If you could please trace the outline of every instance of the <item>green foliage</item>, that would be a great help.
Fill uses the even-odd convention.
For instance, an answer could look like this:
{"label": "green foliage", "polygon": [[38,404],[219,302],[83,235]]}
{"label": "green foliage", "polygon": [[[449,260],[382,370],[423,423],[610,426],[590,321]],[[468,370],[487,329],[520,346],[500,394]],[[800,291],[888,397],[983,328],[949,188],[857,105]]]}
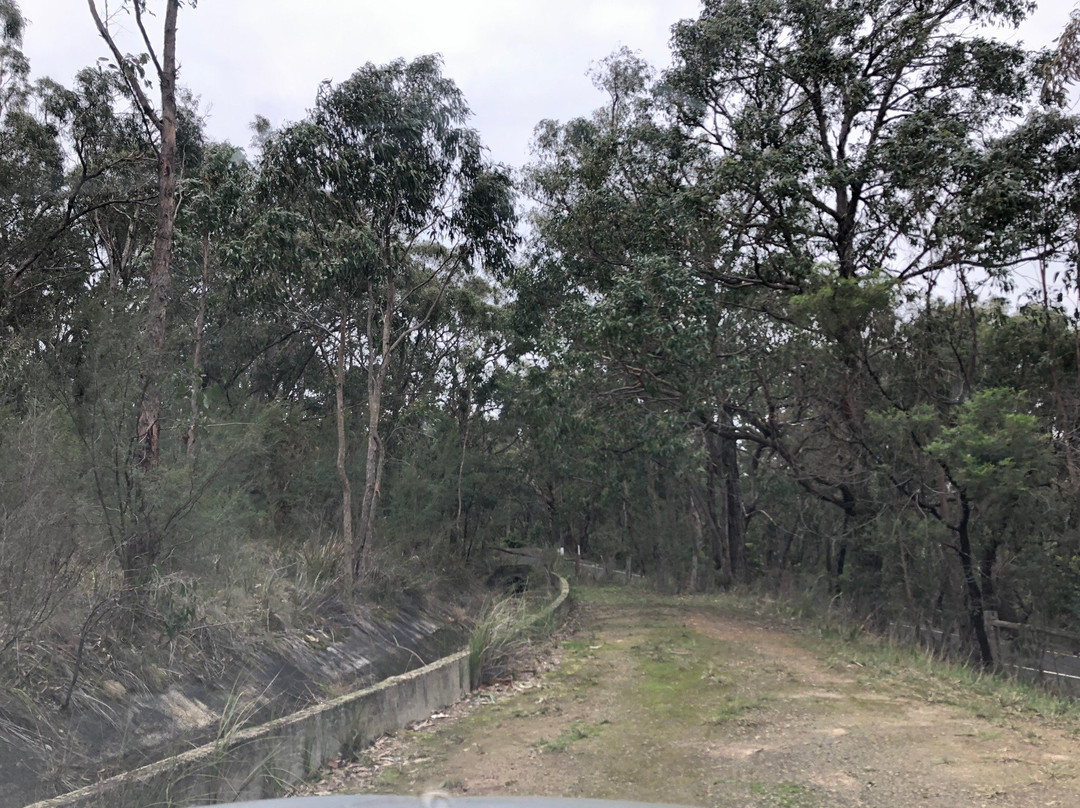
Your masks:
{"label": "green foliage", "polygon": [[[526,186],[538,201],[536,249],[514,278],[519,351],[541,353],[545,361],[520,371],[541,395],[522,399],[544,414],[530,428],[538,447],[559,447],[559,463],[543,469],[551,480],[611,480],[588,497],[602,506],[583,530],[594,545],[648,559],[650,572],[676,567],[675,580],[700,586],[706,558],[721,572],[734,556],[742,521],[751,564],[784,586],[809,578],[848,594],[881,617],[894,606],[947,623],[985,595],[1004,610],[1038,599],[1022,567],[1054,566],[1060,541],[1072,548],[1071,508],[1056,486],[1077,479],[1071,410],[1075,329],[1060,316],[1061,296],[1014,316],[975,288],[983,276],[1010,290],[1016,263],[1066,255],[1075,225],[1075,120],[1031,107],[1034,59],[1023,48],[981,37],[973,24],[990,19],[1015,25],[1029,10],[1022,2],[909,4],[880,0],[836,4],[717,0],[673,31],[674,67],[658,78],[624,51],[604,62],[596,80],[611,102],[589,118],[541,124]],[[953,564],[981,564],[974,588],[957,586]],[[549,512],[559,512],[558,485],[548,484]],[[958,290],[951,304],[939,297],[947,284]],[[1046,514],[1038,529],[1026,527],[1037,512]],[[610,543],[597,540],[612,525]],[[574,456],[584,444],[592,458]]]}
{"label": "green foliage", "polygon": [[199,603],[198,582],[181,580],[169,581],[160,578],[152,584],[157,608],[161,611],[166,636],[169,641],[175,641],[181,633],[193,625],[198,614]]}
{"label": "green foliage", "polygon": [[[417,238],[453,248],[452,260],[465,261],[477,258],[497,272],[504,267],[514,240],[510,183],[503,169],[485,164],[477,132],[464,126],[469,113],[463,97],[452,81],[442,76],[439,58],[428,56],[409,62],[400,59],[386,66],[366,65],[339,85],[322,84],[309,120],[270,134],[263,149],[259,197],[277,205],[270,227],[281,232],[279,251],[265,253],[266,244],[251,258],[257,268],[251,279],[277,286],[268,290],[278,297],[299,291],[281,288],[280,270],[304,272],[304,284],[316,299],[346,295],[354,298],[408,270]],[[454,198],[451,205],[441,204],[448,194]]]}
{"label": "green foliage", "polygon": [[[1075,234],[1080,146],[1074,117],[1034,102],[1046,58],[979,34],[982,21],[1018,22],[1026,2],[705,0],[700,15],[673,28],[673,68],[659,74],[625,48],[600,62],[592,80],[607,100],[592,116],[538,125],[534,159],[519,183],[532,200],[529,238],[521,252],[511,171],[488,160],[462,94],[434,56],[361,67],[342,83],[321,85],[304,120],[278,128],[259,122],[257,159],[206,139],[193,105],[180,112],[180,193],[166,344],[160,369],[162,457],[158,470],[140,472],[133,463],[157,177],[155,148],[115,70],[88,67],[70,85],[29,81],[17,5],[0,0],[0,468],[0,645],[95,616],[94,598],[142,587],[141,615],[176,646],[207,618],[266,629],[272,599],[290,601],[298,619],[317,620],[331,586],[350,578],[344,479],[376,535],[364,594],[400,597],[469,578],[494,547],[540,547],[643,572],[665,589],[706,589],[759,576],[781,591],[808,590],[883,623],[900,616],[953,631],[984,607],[1019,620],[1064,625],[1080,613],[1080,467]],[[473,671],[478,677],[517,643],[511,606],[491,606],[476,627]],[[1039,271],[1039,289],[1020,297],[1018,266]],[[140,580],[121,580],[137,558]],[[90,615],[63,615],[69,601]]]}
{"label": "green foliage", "polygon": [[942,429],[940,435],[926,447],[931,456],[945,464],[956,482],[969,488],[973,496],[983,501],[996,495],[1006,497],[1009,501],[1049,482],[1053,461],[1046,434],[1040,429],[1037,418],[1025,411],[1026,403],[1016,391],[999,388],[989,388],[977,392],[958,408],[955,425]]}
{"label": "green foliage", "polygon": [[840,335],[853,323],[868,323],[873,318],[889,322],[893,317],[896,306],[896,282],[882,273],[874,273],[858,278],[835,277],[834,273],[823,270],[819,277],[808,282],[806,291],[791,296],[788,303],[791,316],[809,328],[817,330],[827,335]]}

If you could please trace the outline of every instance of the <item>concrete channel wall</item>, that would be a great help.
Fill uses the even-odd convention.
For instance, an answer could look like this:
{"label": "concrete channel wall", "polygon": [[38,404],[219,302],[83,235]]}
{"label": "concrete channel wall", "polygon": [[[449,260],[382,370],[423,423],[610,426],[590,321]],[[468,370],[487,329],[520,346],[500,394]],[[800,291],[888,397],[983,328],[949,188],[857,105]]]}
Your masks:
{"label": "concrete channel wall", "polygon": [[[327,762],[369,744],[383,734],[401,728],[459,700],[470,692],[469,651],[464,649],[418,669],[256,727],[225,733],[215,742],[114,777],[94,785],[28,806],[32,808],[102,808],[120,806],[135,808],[176,806],[259,799],[278,795],[285,787],[310,777]],[[557,576],[558,596],[536,617],[536,621],[562,617],[568,605],[569,587],[565,579]]]}

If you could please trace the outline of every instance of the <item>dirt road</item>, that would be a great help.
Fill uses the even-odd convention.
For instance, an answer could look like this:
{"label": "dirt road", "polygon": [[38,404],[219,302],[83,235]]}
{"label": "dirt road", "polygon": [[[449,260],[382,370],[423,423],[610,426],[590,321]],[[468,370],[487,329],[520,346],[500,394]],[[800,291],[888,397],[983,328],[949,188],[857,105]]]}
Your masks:
{"label": "dirt road", "polygon": [[451,794],[584,796],[709,806],[772,806],[782,808],[852,806],[965,808],[969,806],[1080,806],[1080,726],[1073,711],[1010,686],[975,680],[912,655],[864,643],[825,638],[810,630],[792,630],[760,618],[740,616],[715,598],[664,598],[624,589],[584,590],[575,633],[557,644],[541,671],[477,694],[469,701],[363,751],[357,761],[340,764],[304,793],[417,793],[439,789]]}

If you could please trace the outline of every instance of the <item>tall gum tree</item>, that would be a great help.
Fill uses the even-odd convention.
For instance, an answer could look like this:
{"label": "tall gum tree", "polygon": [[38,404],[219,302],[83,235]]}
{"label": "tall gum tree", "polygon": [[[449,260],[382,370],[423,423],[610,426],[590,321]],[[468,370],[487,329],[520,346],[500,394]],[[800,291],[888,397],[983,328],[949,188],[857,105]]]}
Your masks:
{"label": "tall gum tree", "polygon": [[738,433],[733,420],[735,406],[745,409],[746,345],[754,335],[752,319],[743,313],[758,297],[793,287],[794,271],[740,259],[745,243],[742,234],[747,198],[728,185],[729,170],[671,119],[646,66],[626,50],[606,61],[596,77],[597,86],[608,94],[611,103],[586,119],[540,124],[535,163],[528,169],[528,189],[540,205],[535,219],[541,236],[529,268],[517,276],[517,312],[522,330],[532,332],[565,365],[607,378],[601,396],[635,402],[657,424],[678,412],[683,434],[663,429],[675,446],[684,447],[687,432],[703,454],[702,469],[687,480],[695,509],[706,529],[712,564],[719,581],[746,580],[749,573],[745,546],[746,510],[740,483]]}
{"label": "tall gum tree", "polygon": [[[121,51],[110,27],[110,19],[102,17],[95,0],[88,0],[89,10],[99,33],[109,49],[137,108],[147,123],[158,135],[159,174],[156,224],[153,252],[149,269],[146,338],[146,346],[143,356],[143,392],[136,437],[135,462],[143,470],[155,469],[159,462],[162,399],[159,378],[166,338],[167,313],[171,291],[171,265],[177,204],[176,194],[178,169],[177,126],[178,121],[176,44],[177,18],[181,0],[165,0],[160,55],[149,34],[145,18],[149,13],[146,0],[133,0],[130,7],[145,49],[143,56],[133,57]],[[156,107],[143,88],[147,62],[151,65],[160,92],[160,104]],[[152,547],[137,552],[153,553]]]}
{"label": "tall gum tree", "polygon": [[[145,240],[133,222],[153,218],[152,203],[156,195],[155,155],[140,121],[127,114],[126,103],[118,102],[120,77],[99,67],[80,70],[71,89],[45,78],[31,86],[18,83],[20,58],[14,41],[0,46],[0,185],[4,190],[0,214],[0,328],[16,339],[36,343],[33,332],[52,331],[66,321],[64,309],[76,304],[84,290],[93,286],[92,254],[99,250],[109,255],[103,269],[111,285],[119,285],[141,261],[135,259]],[[109,230],[121,221],[128,222],[123,233]],[[87,237],[97,242],[95,249],[88,248]]]}
{"label": "tall gum tree", "polygon": [[[685,131],[735,169],[731,176],[752,202],[747,211],[748,256],[779,252],[760,238],[764,232],[786,234],[782,251],[801,253],[815,270],[802,279],[795,326],[808,328],[834,350],[838,370],[821,411],[829,438],[819,444],[834,468],[803,482],[841,507],[852,523],[873,506],[870,485],[877,463],[865,421],[869,408],[894,406],[874,364],[892,345],[894,298],[952,278],[969,295],[976,273],[1007,285],[1013,267],[1057,254],[1068,236],[1069,194],[1051,193],[1056,156],[1072,137],[1073,123],[1053,111],[1032,108],[1036,60],[1020,46],[979,35],[983,23],[1017,24],[1031,9],[1026,1],[933,0],[913,5],[901,0],[795,0],[707,0],[699,19],[677,24],[673,36],[675,67],[665,76],[666,92]],[[980,589],[973,571],[965,508],[948,520],[965,580],[968,615],[984,663],[991,662]],[[782,423],[771,425],[772,438],[799,429]]]}
{"label": "tall gum tree", "polygon": [[25,99],[28,92],[27,80],[29,75],[29,63],[21,49],[23,31],[26,26],[18,5],[14,0],[0,0],[0,120],[10,108],[20,106]]}
{"label": "tall gum tree", "polygon": [[[183,191],[186,202],[180,213],[177,246],[180,267],[188,271],[180,276],[181,290],[186,280],[192,324],[190,362],[190,418],[183,438],[189,459],[195,457],[199,429],[200,403],[207,382],[204,365],[208,329],[212,331],[215,315],[220,318],[220,290],[225,287],[223,267],[231,253],[236,252],[253,214],[250,196],[256,175],[240,150],[227,143],[210,144],[204,151],[198,173],[185,179]],[[181,292],[177,297],[177,308],[182,309],[185,295]]]}
{"label": "tall gum tree", "polygon": [[[613,103],[586,120],[540,126],[540,163],[531,175],[544,241],[521,299],[557,298],[566,314],[553,321],[567,327],[552,343],[591,354],[597,366],[620,367],[624,384],[611,389],[667,409],[680,405],[723,438],[754,443],[811,494],[843,511],[844,527],[830,567],[837,584],[843,576],[847,536],[856,536],[874,512],[881,468],[864,421],[869,408],[893,406],[876,366],[895,343],[897,309],[910,294],[953,279],[966,289],[977,272],[1007,285],[1013,267],[1057,254],[1070,236],[1071,205],[1066,172],[1075,125],[1056,111],[1031,107],[1035,61],[1023,48],[977,36],[979,22],[1017,22],[1029,10],[1026,2],[985,3],[943,0],[914,5],[896,0],[796,0],[718,0],[706,2],[700,18],[676,25],[673,37],[675,66],[653,85],[624,57],[604,82]],[[978,587],[971,587],[968,613],[975,632],[983,632]],[[959,548],[958,559],[966,566],[972,554]]]}
{"label": "tall gum tree", "polygon": [[[308,118],[269,136],[263,151],[262,180],[267,199],[273,199],[280,222],[288,222],[292,238],[286,248],[292,257],[275,270],[266,262],[258,263],[257,282],[303,321],[318,343],[334,385],[338,475],[342,490],[342,526],[353,581],[362,576],[375,529],[384,468],[383,398],[392,358],[406,339],[423,327],[453,279],[481,268],[496,274],[506,270],[516,238],[511,180],[505,170],[486,161],[477,133],[466,125],[470,113],[458,88],[441,74],[440,59],[430,56],[381,66],[367,64],[339,85],[323,84]],[[348,474],[345,379],[353,365],[363,370],[366,392],[366,447],[359,517],[354,527],[351,480]],[[423,298],[427,303],[414,310],[410,304]]]}

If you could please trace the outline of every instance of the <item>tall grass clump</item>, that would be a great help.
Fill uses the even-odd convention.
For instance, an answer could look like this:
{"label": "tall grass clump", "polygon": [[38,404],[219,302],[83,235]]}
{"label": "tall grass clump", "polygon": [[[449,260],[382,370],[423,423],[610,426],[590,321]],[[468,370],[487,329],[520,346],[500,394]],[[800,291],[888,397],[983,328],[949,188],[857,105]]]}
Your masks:
{"label": "tall grass clump", "polygon": [[516,657],[531,644],[538,617],[523,597],[507,597],[487,602],[477,618],[469,639],[469,662],[470,684],[473,688],[508,674]]}

